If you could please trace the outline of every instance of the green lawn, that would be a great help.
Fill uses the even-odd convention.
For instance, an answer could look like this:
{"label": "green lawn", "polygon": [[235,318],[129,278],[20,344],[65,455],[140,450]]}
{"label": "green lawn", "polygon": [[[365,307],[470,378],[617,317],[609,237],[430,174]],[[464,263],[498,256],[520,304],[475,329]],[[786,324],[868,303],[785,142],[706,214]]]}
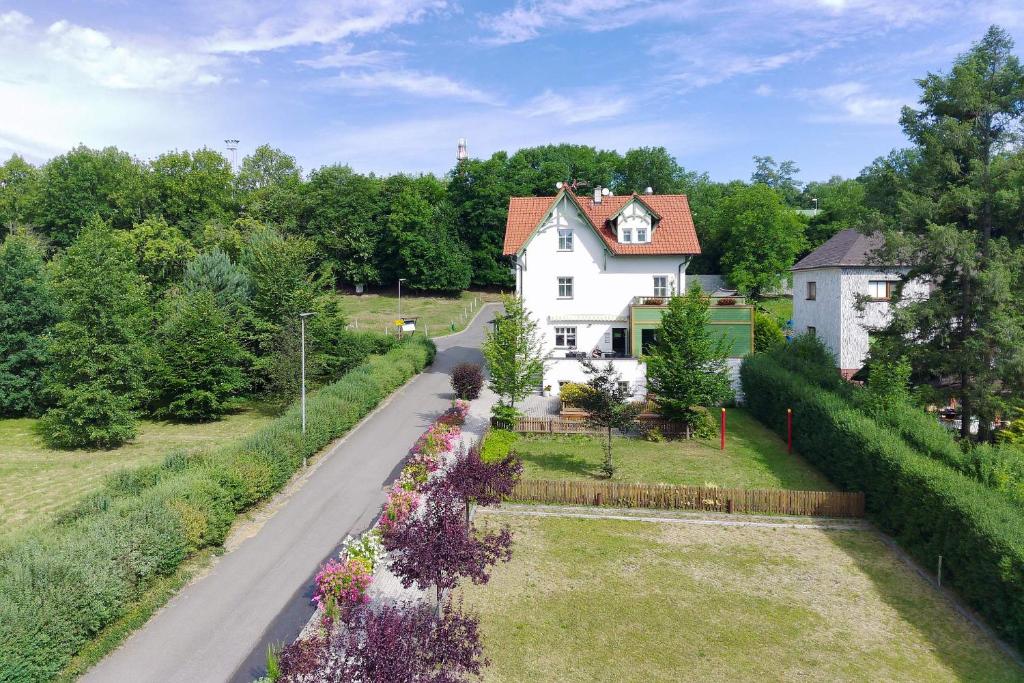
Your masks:
{"label": "green lawn", "polygon": [[[796,454],[787,454],[785,442],[742,409],[729,409],[727,416],[727,446],[722,452],[718,438],[681,440],[654,443],[632,438],[613,438],[613,459],[617,469],[612,481],[700,485],[715,485],[727,488],[782,488],[800,490],[833,490],[834,486]],[[600,440],[596,437],[574,435],[570,436],[524,436],[512,446],[524,462],[524,477],[536,479],[582,479],[599,478],[603,452]]]}
{"label": "green lawn", "polygon": [[754,527],[732,527],[629,521],[484,515],[481,524],[510,523],[516,538],[512,562],[497,566],[488,585],[462,584],[465,607],[480,614],[485,653],[493,664],[484,673],[484,681],[712,681],[1020,681],[1024,675],[983,633],[960,617],[929,585],[897,558],[874,532]]}
{"label": "green lawn", "polygon": [[[465,291],[458,296],[447,297],[402,293],[402,317],[418,316],[418,327],[421,332],[426,327],[432,337],[452,332],[452,322],[456,331],[463,329],[475,313],[474,305],[500,300],[500,294],[492,292]],[[398,313],[397,291],[358,295],[352,294],[339,294],[344,312],[348,317],[352,328],[383,332],[386,326],[393,329]]]}
{"label": "green lawn", "polygon": [[765,299],[757,303],[759,308],[764,310],[778,320],[781,326],[787,321],[793,318],[793,301],[792,297],[779,296],[779,297]]}
{"label": "green lawn", "polygon": [[83,495],[99,488],[105,475],[120,468],[159,462],[172,450],[181,448],[190,450],[226,441],[249,434],[270,421],[273,417],[254,409],[249,409],[228,416],[219,422],[203,424],[179,424],[163,422],[142,422],[136,440],[117,449],[94,451],[60,451],[47,448],[34,430],[35,419],[0,419],[0,534],[31,522],[43,521],[59,510],[72,504]]}

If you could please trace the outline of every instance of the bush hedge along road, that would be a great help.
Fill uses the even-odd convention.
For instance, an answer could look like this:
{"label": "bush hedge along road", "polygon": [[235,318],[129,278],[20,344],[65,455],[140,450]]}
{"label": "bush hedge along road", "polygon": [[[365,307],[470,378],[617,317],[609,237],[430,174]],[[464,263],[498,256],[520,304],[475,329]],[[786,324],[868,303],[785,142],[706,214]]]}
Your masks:
{"label": "bush hedge along road", "polygon": [[782,435],[786,430],[786,407],[794,410],[794,440],[803,455],[843,488],[865,491],[868,512],[883,529],[892,535],[921,565],[934,571],[940,554],[943,558],[943,584],[951,586],[1009,642],[1024,650],[1024,511],[1000,493],[916,449],[899,431],[877,423],[852,406],[848,400],[779,365],[768,353],[745,358],[741,371],[744,390],[751,412]]}
{"label": "bush hedge along road", "polygon": [[214,451],[194,457],[169,456],[163,464],[124,472],[112,478],[104,490],[85,499],[52,526],[37,527],[0,542],[0,682],[50,680],[83,644],[116,618],[158,577],[170,574],[192,553],[203,547],[221,545],[236,515],[279,490],[304,461],[350,429],[388,395],[431,363],[435,353],[432,341],[416,338],[380,356],[372,356],[335,382],[313,393],[307,401],[308,429],[304,438],[297,406],[255,434]]}

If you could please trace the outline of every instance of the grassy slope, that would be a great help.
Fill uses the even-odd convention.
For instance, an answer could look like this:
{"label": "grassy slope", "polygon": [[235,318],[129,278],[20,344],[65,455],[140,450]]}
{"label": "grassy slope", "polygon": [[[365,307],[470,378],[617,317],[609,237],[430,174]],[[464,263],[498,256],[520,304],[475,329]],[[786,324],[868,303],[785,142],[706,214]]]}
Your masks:
{"label": "grassy slope", "polygon": [[952,680],[1020,681],[1022,673],[982,633],[961,618],[872,532],[722,527],[618,521],[502,516],[499,521],[511,521],[516,538],[513,562],[498,567],[486,586],[463,585],[466,606],[480,612],[486,654],[493,662],[485,681],[624,681]]}
{"label": "grassy slope", "polygon": [[245,436],[273,419],[253,408],[226,417],[221,421],[203,424],[179,424],[163,422],[142,422],[136,440],[117,449],[93,451],[60,451],[47,448],[34,430],[35,419],[14,419],[0,420],[0,529],[6,532],[31,522],[44,521],[57,511],[100,487],[106,475],[118,469],[159,462],[172,450],[180,448],[191,450]]}
{"label": "grassy slope", "polygon": [[[788,454],[784,442],[742,409],[730,409],[727,414],[728,434],[726,450],[720,451],[718,437],[706,440],[697,439],[653,443],[634,439],[614,438],[613,459],[618,469],[613,480],[628,482],[646,482],[697,485],[713,484],[724,487],[757,488],[784,488],[800,490],[831,490],[835,487],[798,456]],[[538,479],[583,479],[599,477],[603,453],[599,439],[584,436],[536,437],[521,438],[513,447],[524,461],[524,477]]]}
{"label": "grassy slope", "polygon": [[[500,300],[500,295],[492,292],[478,292],[466,291],[455,297],[412,295],[402,293],[402,316],[407,317],[419,316],[418,327],[422,331],[425,325],[432,337],[448,333],[453,320],[457,331],[463,329],[476,311],[467,310],[475,300],[481,303]],[[398,314],[398,304],[396,291],[361,295],[339,294],[343,307],[352,328],[383,332],[386,325],[391,329]]]}

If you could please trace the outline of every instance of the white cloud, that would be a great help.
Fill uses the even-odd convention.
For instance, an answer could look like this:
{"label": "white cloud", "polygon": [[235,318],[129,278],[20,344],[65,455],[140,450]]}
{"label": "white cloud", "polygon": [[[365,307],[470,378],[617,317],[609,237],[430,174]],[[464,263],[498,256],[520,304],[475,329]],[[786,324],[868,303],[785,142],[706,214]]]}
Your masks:
{"label": "white cloud", "polygon": [[760,84],[755,88],[754,93],[759,96],[766,97],[770,96],[774,93],[774,89],[770,85],[764,84]]}
{"label": "white cloud", "polygon": [[8,36],[20,34],[26,31],[32,22],[31,18],[15,10],[0,14],[0,35],[8,34]]}
{"label": "white cloud", "polygon": [[792,64],[807,61],[818,55],[824,49],[824,45],[764,55],[732,54],[719,52],[712,49],[692,52],[688,51],[679,59],[683,64],[678,70],[666,78],[686,90],[705,87],[723,82],[735,77],[770,72]]}
{"label": "white cloud", "polygon": [[898,122],[900,109],[907,101],[897,98],[880,96],[864,83],[851,81],[835,84],[817,89],[802,89],[794,92],[798,98],[809,103],[820,111],[808,115],[808,121],[829,123],[842,122],[864,124],[893,125]]}
{"label": "white cloud", "polygon": [[324,86],[339,88],[365,94],[373,92],[390,90],[420,97],[433,98],[450,98],[468,102],[487,104],[494,104],[498,101],[486,92],[441,75],[427,73],[415,70],[391,69],[373,69],[356,72],[344,71],[322,82]]}
{"label": "white cloud", "polygon": [[420,21],[427,13],[441,11],[447,7],[447,2],[440,0],[338,0],[331,2],[307,0],[294,6],[268,8],[257,17],[248,16],[251,25],[241,29],[222,29],[205,41],[207,51],[215,53],[239,53],[260,52],[305,45],[329,44],[354,36],[376,33],[395,26]]}
{"label": "white cloud", "polygon": [[375,67],[395,62],[401,56],[401,52],[378,50],[372,50],[361,52],[354,52],[354,46],[350,43],[345,43],[337,47],[334,51],[316,58],[296,60],[298,64],[317,69],[367,67]]}
{"label": "white cloud", "polygon": [[525,116],[533,118],[538,117],[549,117],[568,124],[584,123],[618,117],[630,108],[630,99],[621,94],[605,90],[583,91],[570,91],[566,94],[557,93],[549,89],[534,98],[518,110]]}
{"label": "white cloud", "polygon": [[562,28],[576,28],[591,32],[608,31],[663,17],[671,17],[678,21],[699,3],[687,0],[517,0],[514,7],[498,14],[481,16],[480,24],[490,34],[482,41],[490,44],[501,45],[523,42],[539,37],[544,31]]}
{"label": "white cloud", "polygon": [[169,51],[156,48],[118,45],[106,34],[91,28],[76,25],[62,20],[51,25],[42,37],[39,46],[44,57],[72,68],[87,76],[102,87],[123,89],[166,89],[192,85],[209,85],[219,83],[222,77],[211,69],[217,63],[214,58],[196,53]]}

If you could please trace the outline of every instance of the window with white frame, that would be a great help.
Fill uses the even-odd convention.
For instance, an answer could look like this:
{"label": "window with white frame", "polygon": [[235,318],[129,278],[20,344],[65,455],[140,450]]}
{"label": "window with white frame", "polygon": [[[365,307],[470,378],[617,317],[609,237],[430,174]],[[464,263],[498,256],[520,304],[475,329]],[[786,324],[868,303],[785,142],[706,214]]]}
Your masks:
{"label": "window with white frame", "polygon": [[668,276],[654,276],[653,280],[654,282],[653,291],[653,295],[657,297],[665,297],[669,296],[668,280]]}
{"label": "window with white frame", "polygon": [[638,227],[636,232],[637,238],[636,242],[643,243],[648,241],[648,232],[646,227]]}
{"label": "window with white frame", "polygon": [[632,229],[628,228],[622,228],[622,242],[627,243],[632,242]]}
{"label": "window with white frame", "polygon": [[563,276],[558,278],[558,298],[563,299],[571,299],[574,295],[574,288],[573,277],[567,277]]}
{"label": "window with white frame", "polygon": [[632,396],[632,391],[630,383],[627,381],[619,381],[618,384],[619,391],[628,396]]}
{"label": "window with white frame", "polygon": [[892,290],[894,283],[891,281],[869,281],[869,297],[874,300],[885,301],[890,300],[892,295]]}
{"label": "window with white frame", "polygon": [[555,327],[555,347],[562,348],[572,349],[576,348],[577,330],[576,326],[566,326],[564,327]]}
{"label": "window with white frame", "polygon": [[559,229],[558,234],[558,251],[573,251],[573,233],[572,229]]}

